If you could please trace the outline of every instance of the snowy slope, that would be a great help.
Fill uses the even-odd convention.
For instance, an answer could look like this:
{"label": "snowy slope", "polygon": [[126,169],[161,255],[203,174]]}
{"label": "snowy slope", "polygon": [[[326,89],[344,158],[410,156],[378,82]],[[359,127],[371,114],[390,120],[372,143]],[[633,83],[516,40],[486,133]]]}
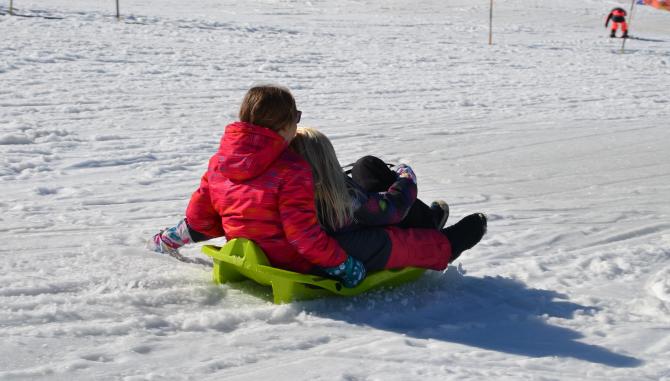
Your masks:
{"label": "snowy slope", "polygon": [[[20,14],[58,18],[0,16],[0,256],[0,380],[46,379],[51,380],[420,380],[509,379],[670,380],[670,129],[670,13],[641,7],[634,14],[631,34],[642,39],[628,41],[622,55],[621,40],[607,38],[603,18],[617,2],[589,0],[496,2],[494,45],[488,47],[488,1],[312,0],[202,0],[196,4],[174,0],[121,0],[122,22],[115,21],[113,1],[61,0],[14,0]],[[412,285],[350,299],[330,299],[276,306],[253,295],[257,290],[213,286],[207,266],[183,263],[144,251],[143,243],[155,230],[178,221],[227,123],[234,120],[242,95],[251,84],[268,81],[288,85],[296,96],[304,124],[320,128],[331,137],[344,164],[368,153],[411,164],[419,177],[420,199],[444,198],[451,204],[453,222],[474,210],[490,215],[489,235],[444,273],[433,272]],[[196,245],[182,252],[192,258],[203,258]]]}

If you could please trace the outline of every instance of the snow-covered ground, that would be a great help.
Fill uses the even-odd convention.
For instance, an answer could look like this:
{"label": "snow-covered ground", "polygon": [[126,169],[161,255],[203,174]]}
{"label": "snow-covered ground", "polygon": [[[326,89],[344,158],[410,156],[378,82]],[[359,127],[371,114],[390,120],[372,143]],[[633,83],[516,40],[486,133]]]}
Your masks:
{"label": "snow-covered ground", "polygon": [[[60,18],[0,17],[0,379],[97,380],[576,380],[670,380],[670,41],[670,13],[640,6],[633,15],[632,36],[621,54],[621,39],[608,39],[602,21],[616,2],[596,0],[513,0],[496,2],[493,46],[488,45],[488,1],[445,0],[248,0],[121,0],[122,21],[115,20],[113,0],[14,0],[19,14]],[[234,120],[245,89],[259,81],[289,85],[303,113],[303,123],[323,130],[332,138],[343,164],[369,153],[411,164],[419,177],[420,199],[446,198],[452,208],[452,222],[480,210],[490,215],[489,235],[444,273],[433,272],[412,285],[350,299],[335,298],[278,306],[238,288],[212,285],[209,267],[181,262],[143,250],[144,241],[160,228],[178,221],[227,123]],[[192,258],[204,258],[195,245],[182,252]]]}

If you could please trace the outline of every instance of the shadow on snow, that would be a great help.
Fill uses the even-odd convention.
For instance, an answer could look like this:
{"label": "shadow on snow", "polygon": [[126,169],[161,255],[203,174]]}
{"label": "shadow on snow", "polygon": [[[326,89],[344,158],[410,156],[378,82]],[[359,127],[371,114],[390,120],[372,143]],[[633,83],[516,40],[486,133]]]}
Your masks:
{"label": "shadow on snow", "polygon": [[551,317],[566,319],[573,319],[575,314],[594,315],[598,308],[584,306],[567,301],[567,296],[553,291],[529,288],[521,281],[500,277],[477,278],[460,274],[456,268],[450,268],[446,274],[430,274],[415,284],[389,290],[378,291],[361,297],[328,299],[301,303],[301,307],[313,314],[388,331],[400,333],[413,338],[437,340],[529,357],[544,357],[549,356],[568,357],[613,367],[635,367],[642,364],[641,360],[611,351],[605,348],[577,341],[584,336],[575,330],[548,324],[547,319]]}

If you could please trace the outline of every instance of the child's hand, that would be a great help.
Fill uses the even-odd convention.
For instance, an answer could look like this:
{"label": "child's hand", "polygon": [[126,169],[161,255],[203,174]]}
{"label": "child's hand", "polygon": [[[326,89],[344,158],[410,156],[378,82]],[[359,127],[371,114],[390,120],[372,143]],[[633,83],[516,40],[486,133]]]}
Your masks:
{"label": "child's hand", "polygon": [[362,282],[366,275],[366,271],[362,262],[349,255],[344,262],[338,266],[323,269],[326,273],[339,279],[345,287],[350,288],[356,287],[358,285]]}
{"label": "child's hand", "polygon": [[149,250],[164,254],[178,254],[178,249],[184,245],[192,242],[188,228],[185,220],[181,220],[176,226],[163,230],[153,236],[147,243],[147,247]]}
{"label": "child's hand", "polygon": [[397,164],[393,169],[398,175],[398,177],[411,179],[415,184],[417,184],[417,180],[416,176],[411,167],[405,164]]}

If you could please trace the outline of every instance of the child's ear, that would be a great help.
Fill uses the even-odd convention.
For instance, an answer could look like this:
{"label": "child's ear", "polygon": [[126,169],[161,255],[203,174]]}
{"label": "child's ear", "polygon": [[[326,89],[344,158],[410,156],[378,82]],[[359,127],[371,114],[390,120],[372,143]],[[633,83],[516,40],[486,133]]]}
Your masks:
{"label": "child's ear", "polygon": [[276,132],[283,137],[286,141],[291,142],[295,136],[297,131],[297,125],[294,123],[289,123],[281,128],[281,129]]}

